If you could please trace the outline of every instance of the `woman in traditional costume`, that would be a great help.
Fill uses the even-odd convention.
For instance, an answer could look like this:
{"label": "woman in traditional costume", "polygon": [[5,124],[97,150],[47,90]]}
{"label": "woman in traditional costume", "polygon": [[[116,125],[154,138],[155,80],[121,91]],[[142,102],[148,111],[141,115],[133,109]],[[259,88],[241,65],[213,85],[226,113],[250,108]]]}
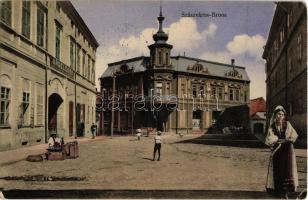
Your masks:
{"label": "woman in traditional costume", "polygon": [[270,146],[271,150],[272,150],[269,164],[268,171],[266,187],[267,191],[271,191],[283,195],[286,199],[289,192],[295,192],[298,185],[298,177],[295,154],[293,144],[296,140],[298,135],[290,123],[286,119],[286,113],[285,109],[281,106],[277,106],[270,120],[270,124],[267,135],[265,141],[266,145]]}

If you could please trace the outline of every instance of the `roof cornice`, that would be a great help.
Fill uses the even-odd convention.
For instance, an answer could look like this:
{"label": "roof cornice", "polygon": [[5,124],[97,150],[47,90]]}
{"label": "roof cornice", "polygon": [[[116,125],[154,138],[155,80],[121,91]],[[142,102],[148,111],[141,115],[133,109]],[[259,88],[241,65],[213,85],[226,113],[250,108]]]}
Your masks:
{"label": "roof cornice", "polygon": [[70,1],[58,1],[59,4],[60,2],[61,8],[62,8],[64,12],[66,12],[71,19],[78,28],[84,35],[88,40],[91,45],[92,45],[96,50],[99,45],[99,44],[94,36],[85,23],[82,18],[77,11],[73,5]]}

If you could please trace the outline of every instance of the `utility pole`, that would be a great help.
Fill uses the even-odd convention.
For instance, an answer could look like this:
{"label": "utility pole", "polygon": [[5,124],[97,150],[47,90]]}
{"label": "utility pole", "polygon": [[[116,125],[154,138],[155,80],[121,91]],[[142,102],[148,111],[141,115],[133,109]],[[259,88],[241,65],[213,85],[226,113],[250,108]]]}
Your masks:
{"label": "utility pole", "polygon": [[[133,105],[134,101],[134,97],[133,82],[133,69],[131,72],[131,85],[130,90],[132,91],[131,94],[132,95],[131,98],[131,123],[132,135],[134,135],[134,103]],[[137,87],[138,88],[138,85],[137,83]],[[137,93],[136,95],[138,95],[138,92]],[[137,91],[139,90],[137,89]]]}
{"label": "utility pole", "polygon": [[112,103],[111,118],[111,137],[113,137],[113,133],[114,119],[114,106],[115,90],[115,75],[114,70],[113,68],[112,81],[113,82],[112,85],[113,83],[112,88],[113,86],[112,93]]}

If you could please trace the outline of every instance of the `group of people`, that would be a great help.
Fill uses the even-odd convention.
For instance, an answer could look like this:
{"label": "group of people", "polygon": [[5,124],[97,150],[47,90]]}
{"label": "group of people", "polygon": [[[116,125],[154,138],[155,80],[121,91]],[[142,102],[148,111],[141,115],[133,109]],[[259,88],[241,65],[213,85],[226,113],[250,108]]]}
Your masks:
{"label": "group of people", "polygon": [[[285,109],[281,106],[277,106],[274,110],[273,114],[270,120],[269,128],[265,140],[265,144],[269,146],[271,150],[271,154],[269,162],[266,186],[266,190],[269,192],[274,192],[283,196],[283,198],[288,198],[288,193],[295,192],[298,186],[298,176],[296,162],[296,158],[293,144],[296,140],[298,136],[295,130],[287,119],[287,114]],[[61,151],[61,147],[64,143],[63,138],[56,137],[56,134],[52,134],[48,142],[50,152],[51,151]],[[160,161],[162,140],[161,133],[162,132],[158,131],[154,138],[154,146],[153,157],[152,161],[155,161],[156,153],[158,153],[157,161]],[[93,123],[91,127],[92,137],[95,138],[97,126]],[[139,141],[141,136],[141,130],[137,128],[136,133]]]}
{"label": "group of people", "polygon": [[[298,136],[295,130],[287,119],[287,114],[285,109],[281,106],[277,106],[274,110],[273,114],[270,120],[269,128],[266,135],[265,144],[269,146],[271,150],[271,154],[268,167],[268,172],[266,184],[266,190],[280,195],[287,200],[289,192],[295,192],[299,184],[298,179],[298,175],[296,163],[296,158],[293,144],[296,140]],[[161,133],[162,132],[158,131],[154,138],[154,146],[153,157],[152,161],[155,161],[156,153],[158,153],[157,161],[161,160],[160,159],[161,148],[162,140]]]}

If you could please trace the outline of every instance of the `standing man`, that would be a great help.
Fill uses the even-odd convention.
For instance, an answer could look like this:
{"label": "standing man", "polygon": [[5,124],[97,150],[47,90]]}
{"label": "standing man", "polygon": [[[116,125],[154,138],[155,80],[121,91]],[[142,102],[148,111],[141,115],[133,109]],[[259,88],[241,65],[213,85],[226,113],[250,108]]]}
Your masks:
{"label": "standing man", "polygon": [[157,161],[160,161],[160,157],[161,145],[162,142],[161,133],[162,132],[158,131],[156,136],[154,138],[154,143],[155,143],[153,155],[153,160],[151,161],[155,161],[156,150],[157,152],[158,150],[158,157]]}
{"label": "standing man", "polygon": [[97,125],[96,126],[93,122],[91,128],[92,135],[92,139],[94,139],[96,135]]}

